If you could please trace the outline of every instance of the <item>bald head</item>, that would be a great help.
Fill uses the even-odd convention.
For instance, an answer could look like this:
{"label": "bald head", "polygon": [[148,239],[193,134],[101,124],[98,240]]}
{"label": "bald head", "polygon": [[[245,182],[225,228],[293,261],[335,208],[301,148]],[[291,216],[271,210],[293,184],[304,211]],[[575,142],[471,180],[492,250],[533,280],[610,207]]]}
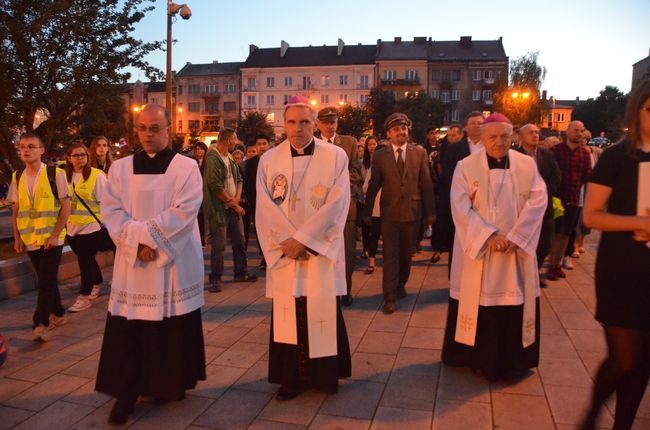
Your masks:
{"label": "bald head", "polygon": [[582,138],[585,131],[584,124],[580,121],[571,121],[568,126],[566,133],[567,139],[567,143],[571,146],[576,146],[581,144]]}

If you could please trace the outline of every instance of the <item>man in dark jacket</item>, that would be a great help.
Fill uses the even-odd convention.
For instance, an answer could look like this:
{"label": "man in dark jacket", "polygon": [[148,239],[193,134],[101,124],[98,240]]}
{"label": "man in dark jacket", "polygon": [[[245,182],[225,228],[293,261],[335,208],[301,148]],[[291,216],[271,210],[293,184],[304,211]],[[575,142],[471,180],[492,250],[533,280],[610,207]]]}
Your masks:
{"label": "man in dark jacket", "polygon": [[[243,193],[248,209],[249,219],[254,221],[255,217],[256,195],[256,177],[260,158],[270,147],[269,139],[265,134],[260,134],[256,136],[254,145],[257,151],[257,155],[245,161],[243,169]],[[262,253],[261,261],[258,267],[261,270],[266,269],[266,262]],[[244,238],[247,242],[248,237]],[[261,246],[260,248],[260,255],[261,253]]]}

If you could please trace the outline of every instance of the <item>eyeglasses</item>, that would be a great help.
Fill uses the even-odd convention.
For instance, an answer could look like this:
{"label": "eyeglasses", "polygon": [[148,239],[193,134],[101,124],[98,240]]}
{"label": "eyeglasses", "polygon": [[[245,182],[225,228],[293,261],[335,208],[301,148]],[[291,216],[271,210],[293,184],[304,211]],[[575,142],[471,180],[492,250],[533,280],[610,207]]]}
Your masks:
{"label": "eyeglasses", "polygon": [[18,148],[20,150],[33,150],[37,148],[41,148],[41,146],[39,145],[30,144],[28,145],[19,145]]}
{"label": "eyeglasses", "polygon": [[70,157],[73,158],[86,158],[87,156],[87,154],[83,153],[85,154],[71,154]]}
{"label": "eyeglasses", "polygon": [[162,127],[158,125],[153,125],[149,127],[148,127],[144,125],[139,125],[135,127],[137,132],[142,133],[146,133],[147,131],[153,134],[156,134],[167,128],[169,126]]}

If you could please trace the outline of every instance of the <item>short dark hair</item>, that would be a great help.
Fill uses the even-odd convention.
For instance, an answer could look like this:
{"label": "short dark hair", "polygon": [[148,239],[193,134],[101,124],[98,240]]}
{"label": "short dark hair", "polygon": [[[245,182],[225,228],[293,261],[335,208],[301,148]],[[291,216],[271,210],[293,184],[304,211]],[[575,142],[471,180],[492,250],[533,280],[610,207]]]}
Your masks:
{"label": "short dark hair", "polygon": [[469,119],[473,117],[482,116],[483,116],[482,112],[477,110],[474,110],[467,114],[464,120],[464,124],[467,125]]}
{"label": "short dark hair", "polygon": [[262,133],[255,136],[254,141],[255,142],[259,139],[263,139],[267,141],[268,142],[270,142],[270,139],[264,134]]}
{"label": "short dark hair", "polygon": [[435,127],[428,127],[426,130],[426,134],[428,134],[432,131],[436,131],[438,129]]}
{"label": "short dark hair", "polygon": [[39,142],[40,146],[44,146],[43,142],[40,136],[34,132],[26,132],[22,134],[21,134],[19,138],[19,141],[25,139],[37,139]]}
{"label": "short dark hair", "polygon": [[448,126],[448,130],[453,129],[451,128],[456,128],[462,131],[463,126],[459,123],[454,122],[456,123],[452,123]]}
{"label": "short dark hair", "polygon": [[217,142],[222,142],[226,141],[231,138],[235,134],[235,130],[231,128],[224,128],[220,131]]}

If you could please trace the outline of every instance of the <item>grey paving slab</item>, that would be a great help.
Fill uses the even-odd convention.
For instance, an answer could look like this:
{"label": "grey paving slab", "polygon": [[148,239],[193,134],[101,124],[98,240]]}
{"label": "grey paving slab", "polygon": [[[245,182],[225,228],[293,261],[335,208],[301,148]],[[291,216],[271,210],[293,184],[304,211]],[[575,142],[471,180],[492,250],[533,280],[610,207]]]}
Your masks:
{"label": "grey paving slab", "polygon": [[[593,243],[566,280],[551,283],[541,294],[541,349],[540,366],[517,379],[490,383],[466,369],[446,367],[440,361],[448,301],[447,265],[426,263],[430,253],[418,253],[407,289],[409,296],[398,302],[398,312],[390,316],[381,313],[381,267],[371,277],[362,273],[363,261],[353,275],[354,305],[343,308],[353,356],[352,378],[341,381],[338,394],[329,396],[311,389],[287,403],[273,399],[278,386],[267,382],[271,300],[264,298],[264,277],[252,284],[225,283],[223,293],[206,294],[206,305],[202,312],[208,379],[187,392],[187,400],[160,405],[142,397],[126,426],[139,428],[219,429],[224,428],[277,429],[472,429],[577,429],[591,393],[593,378],[606,353],[602,330],[594,319]],[[46,428],[56,422],[56,428],[87,429],[107,428],[106,419],[115,400],[94,390],[96,370],[106,317],[107,294],[95,301],[91,309],[71,316],[69,324],[52,331],[51,341],[41,344],[31,341],[31,316],[36,298],[35,291],[0,302],[4,334],[10,338],[9,360],[0,371],[0,427]],[[650,392],[645,393],[633,429],[650,429]],[[73,303],[79,279],[62,282],[61,291],[65,305]],[[611,428],[615,402],[612,398],[602,412],[599,428]],[[105,279],[110,279],[110,270],[104,270]]]}

